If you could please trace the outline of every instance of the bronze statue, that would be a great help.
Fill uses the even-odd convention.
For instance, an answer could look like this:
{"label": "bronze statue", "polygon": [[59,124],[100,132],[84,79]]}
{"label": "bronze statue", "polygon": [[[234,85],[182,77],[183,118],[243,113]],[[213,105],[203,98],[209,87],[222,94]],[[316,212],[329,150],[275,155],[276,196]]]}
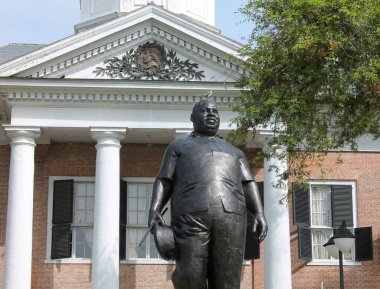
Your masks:
{"label": "bronze statue", "polygon": [[166,150],[161,169],[155,181],[149,217],[149,225],[163,224],[161,212],[167,202],[171,200],[172,215],[171,228],[174,235],[176,268],[173,274],[172,279],[175,289],[239,289],[245,245],[247,220],[247,210],[255,216],[253,228],[261,242],[265,238],[267,231],[267,226],[257,186],[253,177],[244,153],[216,135],[220,121],[216,105],[213,101],[205,100],[199,102],[194,106],[191,118],[194,130],[189,136],[172,142]]}

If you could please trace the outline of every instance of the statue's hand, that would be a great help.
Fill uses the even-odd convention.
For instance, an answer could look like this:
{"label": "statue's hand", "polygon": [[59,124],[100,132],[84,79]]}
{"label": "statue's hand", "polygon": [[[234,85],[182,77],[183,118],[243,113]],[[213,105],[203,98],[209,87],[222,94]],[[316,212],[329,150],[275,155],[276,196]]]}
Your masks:
{"label": "statue's hand", "polygon": [[260,242],[262,242],[265,238],[267,234],[268,229],[267,224],[265,217],[263,213],[259,213],[255,215],[253,223],[253,232],[257,235]]}
{"label": "statue's hand", "polygon": [[156,210],[150,210],[149,215],[148,223],[149,227],[150,227],[156,223],[161,224],[159,225],[164,225],[165,223],[165,222],[160,212]]}

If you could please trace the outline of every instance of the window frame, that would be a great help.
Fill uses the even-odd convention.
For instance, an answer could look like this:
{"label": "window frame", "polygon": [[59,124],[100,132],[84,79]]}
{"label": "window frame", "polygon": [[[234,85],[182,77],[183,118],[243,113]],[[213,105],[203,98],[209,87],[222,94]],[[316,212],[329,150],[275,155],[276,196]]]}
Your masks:
{"label": "window frame", "polygon": [[[175,264],[175,261],[169,260],[169,261],[162,259],[158,259],[154,258],[150,259],[140,258],[136,258],[128,259],[128,243],[126,240],[125,245],[126,259],[120,260],[121,264],[160,264],[164,265],[169,264]],[[153,185],[156,179],[155,177],[123,177],[122,180],[126,182],[128,186],[128,183],[150,183]],[[148,196],[148,212],[149,210],[150,203],[151,199],[151,196]],[[127,224],[126,235],[126,239],[127,241],[127,237],[128,227],[129,225]],[[128,211],[126,207],[126,212],[128,215]],[[128,196],[126,196],[126,200],[128,200]],[[170,205],[170,201],[166,206]],[[133,226],[137,228],[139,226]]]}
{"label": "window frame", "polygon": [[[94,195],[92,196],[93,198],[93,202],[95,202],[95,181],[79,181],[73,180],[74,185],[73,192],[73,221],[71,225],[72,239],[72,243],[78,244],[76,242],[77,235],[78,233],[78,229],[93,229],[94,227],[94,215],[95,203],[93,203],[92,214],[93,214],[92,218],[93,222],[91,223],[78,223],[75,221],[76,215],[77,199],[75,193],[75,188],[76,184],[82,183],[91,184],[94,186],[93,191]],[[84,258],[76,257],[78,249],[77,246],[72,246],[72,256],[75,256],[70,258],[75,259],[92,259],[90,258]],[[85,213],[87,210],[87,202],[85,205]],[[87,193],[85,197],[88,197]]]}
{"label": "window frame", "polygon": [[[54,186],[54,182],[57,181],[69,180],[73,180],[74,183],[85,182],[95,183],[95,177],[89,177],[67,176],[49,176],[48,195],[48,201],[47,230],[46,247],[46,251],[44,263],[62,263],[85,264],[91,264],[91,258],[80,258],[74,257],[58,259],[51,259],[52,239],[53,217],[53,206]],[[89,224],[77,225],[76,226],[73,222],[72,227],[92,227],[93,229],[93,225],[89,226]],[[75,208],[74,206],[75,199],[73,202],[73,209]]]}
{"label": "window frame", "polygon": [[[331,230],[335,227],[317,226],[312,224],[312,186],[318,185],[337,186],[352,186],[352,207],[353,227],[348,229],[353,229],[358,227],[358,215],[357,192],[357,181],[353,180],[311,180],[308,182],[309,196],[309,202],[310,232],[312,237],[312,230]],[[334,266],[339,265],[339,260],[327,259],[313,259],[306,264],[313,266],[314,265],[318,266],[323,265],[325,266],[332,265]],[[358,265],[361,263],[355,260],[355,245],[352,249],[352,260],[344,260],[344,265]],[[311,247],[313,253],[313,238],[311,238]],[[330,203],[330,208],[332,211],[332,203]],[[332,218],[332,216],[329,217]]]}

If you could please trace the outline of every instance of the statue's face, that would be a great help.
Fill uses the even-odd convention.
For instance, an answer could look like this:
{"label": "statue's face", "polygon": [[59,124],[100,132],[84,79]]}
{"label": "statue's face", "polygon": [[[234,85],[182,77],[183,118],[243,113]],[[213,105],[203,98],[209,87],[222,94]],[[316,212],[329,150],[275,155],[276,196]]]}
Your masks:
{"label": "statue's face", "polygon": [[191,115],[191,120],[193,123],[194,131],[206,135],[211,136],[215,135],[219,127],[220,121],[218,110],[216,106],[215,102],[209,101],[203,101],[198,107]]}

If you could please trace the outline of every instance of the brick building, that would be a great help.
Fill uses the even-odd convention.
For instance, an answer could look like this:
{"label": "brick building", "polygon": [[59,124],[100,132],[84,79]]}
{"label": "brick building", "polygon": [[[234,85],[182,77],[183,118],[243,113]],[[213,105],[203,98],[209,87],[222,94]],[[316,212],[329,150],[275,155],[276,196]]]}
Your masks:
{"label": "brick building", "polygon": [[[0,48],[1,133],[0,138],[0,251],[0,282],[4,289],[65,289],[172,288],[171,275],[175,265],[160,258],[150,236],[142,246],[137,245],[147,228],[147,215],[152,183],[159,169],[164,151],[169,142],[191,131],[190,113],[194,103],[203,98],[205,93],[212,91],[211,97],[217,102],[221,117],[220,135],[228,135],[232,115],[230,104],[238,93],[234,84],[245,72],[240,59],[233,57],[242,45],[223,36],[215,26],[214,0],[123,1],[81,0],[81,23],[75,26],[76,34],[46,46],[16,45]],[[330,257],[322,246],[332,234],[332,229],[344,218],[350,228],[372,227],[373,261],[357,261],[359,254],[355,248],[345,256],[345,288],[380,289],[380,194],[380,143],[364,137],[359,144],[359,152],[342,151],[343,164],[335,165],[337,153],[329,153],[324,165],[329,169],[324,180],[320,179],[318,168],[313,169],[313,178],[303,190],[303,220],[293,216],[292,202],[287,206],[278,201],[288,194],[288,188],[274,189],[271,183],[276,180],[275,172],[268,169],[275,164],[284,169],[287,165],[275,159],[264,160],[262,166],[252,167],[256,180],[263,183],[264,204],[269,226],[268,236],[261,246],[261,258],[244,264],[242,289],[264,288],[273,289],[337,288],[339,279],[338,261]],[[252,158],[265,144],[271,132],[261,129],[255,138],[245,145],[247,155]]]}

